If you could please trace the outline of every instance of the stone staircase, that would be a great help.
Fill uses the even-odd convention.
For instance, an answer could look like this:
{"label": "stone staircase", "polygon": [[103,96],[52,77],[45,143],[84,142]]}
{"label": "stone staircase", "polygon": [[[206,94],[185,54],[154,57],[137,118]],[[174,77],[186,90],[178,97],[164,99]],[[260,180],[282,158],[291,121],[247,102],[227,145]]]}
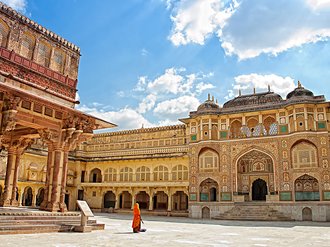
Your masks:
{"label": "stone staircase", "polygon": [[[81,217],[79,212],[56,213],[44,212],[36,210],[26,211],[19,210],[0,210],[0,235],[7,234],[26,234],[35,233],[58,232],[68,232],[73,231],[75,226],[79,226],[81,221]],[[92,226],[92,230],[104,230],[104,224],[99,224],[94,220],[88,220],[87,225]]]}
{"label": "stone staircase", "polygon": [[231,209],[226,212],[219,215],[215,217],[213,217],[214,219],[223,220],[239,220],[260,221],[292,221],[292,218],[287,216],[281,212],[278,211],[271,207],[271,206],[264,203],[250,202],[246,202],[248,203],[235,203],[235,206]]}

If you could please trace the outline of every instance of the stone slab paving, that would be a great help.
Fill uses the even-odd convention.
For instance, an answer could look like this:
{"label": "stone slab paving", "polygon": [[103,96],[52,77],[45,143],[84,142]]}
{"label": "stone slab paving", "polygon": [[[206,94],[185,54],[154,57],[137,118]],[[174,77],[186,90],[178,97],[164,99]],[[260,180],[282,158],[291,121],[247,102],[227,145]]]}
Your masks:
{"label": "stone slab paving", "polygon": [[199,247],[230,246],[240,247],[249,246],[297,246],[301,247],[306,246],[314,246],[318,247],[325,246],[330,247],[330,223],[306,222],[269,222],[235,221],[200,220],[185,218],[147,216],[143,217],[145,224],[142,226],[148,230],[144,233],[134,234],[131,231],[131,215],[117,214],[97,214],[95,218],[98,222],[106,224],[106,229],[102,231],[94,231],[91,233],[52,233],[32,234],[10,235],[0,235],[0,247],[32,246],[67,247],[112,246],[110,247],[123,246],[135,246],[139,247],[156,246],[164,247],[171,246],[195,246]]}

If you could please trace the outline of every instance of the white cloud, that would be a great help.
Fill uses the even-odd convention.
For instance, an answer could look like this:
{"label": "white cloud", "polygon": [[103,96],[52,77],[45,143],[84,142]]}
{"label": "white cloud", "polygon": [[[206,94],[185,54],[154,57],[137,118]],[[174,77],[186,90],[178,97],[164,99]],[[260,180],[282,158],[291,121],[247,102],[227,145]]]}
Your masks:
{"label": "white cloud", "polygon": [[86,113],[105,120],[109,121],[118,125],[120,129],[134,129],[141,128],[142,126],[146,127],[150,127],[155,126],[152,124],[140,114],[136,111],[133,109],[129,108],[125,108],[121,109],[118,111],[106,111],[100,110],[95,107],[92,108],[85,105],[77,107],[77,109]]}
{"label": "white cloud", "polygon": [[204,44],[206,38],[213,33],[217,33],[225,24],[227,19],[231,17],[238,5],[236,1],[234,0],[231,5],[227,6],[220,0],[189,0],[191,1],[181,0],[173,11],[175,12],[171,19],[174,25],[172,32],[169,38],[175,46],[184,45],[190,43],[196,43],[202,45]]}
{"label": "white cloud", "polygon": [[227,55],[237,55],[240,60],[257,57],[261,54],[269,54],[276,55],[289,49],[301,46],[305,44],[314,43],[321,41],[328,40],[330,36],[330,0],[281,0],[273,1],[251,0],[240,0],[239,4],[236,0],[180,0],[172,9],[172,16],[173,26],[170,39],[175,46],[193,43],[203,45],[208,37],[213,35],[217,35],[222,47]]}
{"label": "white cloud", "polygon": [[140,78],[139,76],[138,82],[134,89],[132,90],[135,91],[145,91],[146,82],[147,78],[146,76],[141,76]]}
{"label": "white cloud", "polygon": [[238,94],[239,88],[242,92],[242,94],[253,94],[253,88],[255,88],[257,92],[264,92],[268,90],[268,84],[272,91],[279,94],[284,98],[285,98],[288,93],[292,91],[295,87],[294,83],[294,79],[288,76],[287,77],[283,77],[273,74],[263,75],[252,73],[253,74],[241,75],[235,77],[235,84],[231,85],[234,87],[228,91],[228,95],[226,97],[227,100],[232,98]]}
{"label": "white cloud", "polygon": [[1,1],[17,11],[22,12],[20,13],[25,13],[26,11],[27,1],[25,0],[3,0]]}
{"label": "white cloud", "polygon": [[315,9],[316,11],[316,9],[329,8],[330,6],[330,0],[307,0],[307,4],[309,4],[311,8]]}
{"label": "white cloud", "polygon": [[212,84],[210,83],[206,83],[202,82],[200,84],[199,82],[196,86],[196,92],[199,94],[208,89],[212,89],[216,87]]}
{"label": "white cloud", "polygon": [[195,110],[196,110],[200,103],[198,99],[196,97],[192,96],[185,95],[174,99],[168,100],[158,103],[154,110],[155,113],[161,115],[161,116],[170,117],[177,119],[180,115],[189,113],[190,111]]}
{"label": "white cloud", "polygon": [[157,98],[157,96],[153,94],[148,94],[150,95],[146,95],[148,96],[142,100],[143,101],[139,103],[138,110],[136,110],[140,113],[145,113],[153,108],[156,102]]}
{"label": "white cloud", "polygon": [[189,87],[190,83],[189,82],[185,83],[184,78],[184,77],[178,74],[178,73],[182,71],[182,69],[168,68],[170,69],[166,69],[165,74],[164,74],[157,78],[153,81],[148,83],[147,88],[150,92],[157,94],[162,93],[160,94],[168,93],[177,94],[183,92],[184,92],[190,89]]}

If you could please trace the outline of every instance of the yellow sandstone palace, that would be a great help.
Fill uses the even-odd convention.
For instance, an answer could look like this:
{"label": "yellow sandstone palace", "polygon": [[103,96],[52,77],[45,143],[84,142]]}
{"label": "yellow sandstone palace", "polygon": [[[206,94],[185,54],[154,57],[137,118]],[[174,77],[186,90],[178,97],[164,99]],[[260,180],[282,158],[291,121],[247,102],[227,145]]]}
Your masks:
{"label": "yellow sandstone palace", "polygon": [[[330,221],[329,121],[330,117],[330,103],[322,96],[317,96],[300,84],[284,98],[269,89],[268,92],[237,96],[220,106],[210,97],[178,125],[113,132],[92,135],[92,129],[115,126],[74,110],[74,93],[76,88],[79,57],[79,48],[1,4],[0,34],[0,78],[1,126],[0,139],[2,148],[0,159],[0,193],[4,207],[7,200],[11,206],[16,201],[21,206],[41,207],[53,211],[66,211],[63,201],[69,210],[76,210],[76,199],[85,200],[93,210],[106,212],[130,210],[135,202],[139,202],[140,208],[154,214],[188,216],[198,218],[234,219],[239,217],[276,220],[281,219]],[[24,94],[19,88],[30,92],[30,96]],[[13,164],[13,157],[16,157],[17,170]],[[44,102],[39,98],[41,92]],[[11,140],[14,133],[17,138]]]}

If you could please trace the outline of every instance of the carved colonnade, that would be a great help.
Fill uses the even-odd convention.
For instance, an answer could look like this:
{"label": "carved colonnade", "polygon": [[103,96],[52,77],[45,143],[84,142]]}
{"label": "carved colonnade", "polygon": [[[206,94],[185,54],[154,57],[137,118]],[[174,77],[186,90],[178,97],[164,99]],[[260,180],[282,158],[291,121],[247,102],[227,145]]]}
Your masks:
{"label": "carved colonnade", "polygon": [[4,191],[0,200],[0,206],[20,206],[16,199],[18,174],[21,156],[24,152],[36,138],[40,138],[47,144],[48,148],[47,169],[46,178],[44,199],[39,209],[55,212],[56,211],[66,212],[67,208],[65,202],[65,193],[68,163],[68,153],[74,149],[80,142],[85,141],[93,136],[92,130],[95,126],[95,120],[91,117],[85,115],[73,109],[67,109],[64,120],[49,120],[49,126],[39,125],[33,119],[34,113],[29,111],[29,118],[22,120],[19,115],[20,108],[18,107],[21,101],[20,97],[12,93],[0,92],[0,121],[0,148],[7,150],[7,161]]}

